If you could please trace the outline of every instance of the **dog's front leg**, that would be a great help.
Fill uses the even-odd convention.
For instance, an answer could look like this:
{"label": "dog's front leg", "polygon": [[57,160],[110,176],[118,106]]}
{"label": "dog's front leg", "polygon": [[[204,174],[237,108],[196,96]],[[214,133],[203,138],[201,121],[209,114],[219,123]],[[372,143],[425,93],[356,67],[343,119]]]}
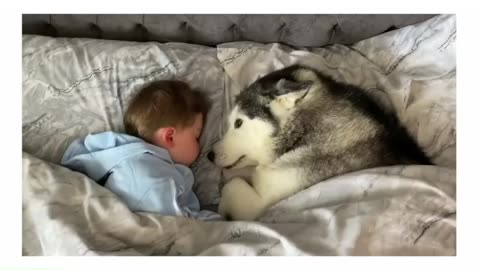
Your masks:
{"label": "dog's front leg", "polygon": [[254,220],[265,210],[265,204],[257,192],[243,179],[237,177],[228,182],[222,189],[222,197],[219,206],[219,213],[228,220]]}

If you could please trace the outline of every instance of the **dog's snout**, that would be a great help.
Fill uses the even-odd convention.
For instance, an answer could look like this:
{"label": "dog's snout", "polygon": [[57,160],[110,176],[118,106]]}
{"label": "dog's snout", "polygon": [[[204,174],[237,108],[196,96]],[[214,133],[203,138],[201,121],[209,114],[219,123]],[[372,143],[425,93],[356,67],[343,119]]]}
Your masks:
{"label": "dog's snout", "polygon": [[215,158],[215,153],[212,151],[211,151],[207,154],[207,158],[211,161],[213,162]]}

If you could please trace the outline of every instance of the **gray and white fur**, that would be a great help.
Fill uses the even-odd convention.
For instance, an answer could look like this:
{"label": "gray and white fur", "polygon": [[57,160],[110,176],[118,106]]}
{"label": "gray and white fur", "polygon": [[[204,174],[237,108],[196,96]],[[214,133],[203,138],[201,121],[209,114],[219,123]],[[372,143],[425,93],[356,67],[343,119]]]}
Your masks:
{"label": "gray and white fur", "polygon": [[259,79],[245,89],[236,97],[233,109],[228,118],[228,125],[225,135],[214,147],[208,158],[223,168],[239,168],[247,166],[256,166],[250,181],[236,177],[223,186],[219,210],[227,219],[240,220],[253,220],[260,216],[265,209],[279,201],[316,183],[334,176],[368,168],[401,164],[432,164],[393,113],[385,112],[365,91],[354,86],[338,82],[319,72],[306,66],[294,65],[271,73]]}

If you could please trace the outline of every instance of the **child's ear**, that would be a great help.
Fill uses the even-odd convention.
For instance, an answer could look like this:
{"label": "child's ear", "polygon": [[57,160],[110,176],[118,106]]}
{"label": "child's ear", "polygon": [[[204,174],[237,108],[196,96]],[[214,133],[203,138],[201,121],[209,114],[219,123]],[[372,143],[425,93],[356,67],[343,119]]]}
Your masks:
{"label": "child's ear", "polygon": [[173,127],[163,127],[165,128],[160,128],[156,131],[155,132],[153,136],[153,143],[158,146],[168,149],[169,149],[175,146],[174,138],[176,134],[176,129]]}

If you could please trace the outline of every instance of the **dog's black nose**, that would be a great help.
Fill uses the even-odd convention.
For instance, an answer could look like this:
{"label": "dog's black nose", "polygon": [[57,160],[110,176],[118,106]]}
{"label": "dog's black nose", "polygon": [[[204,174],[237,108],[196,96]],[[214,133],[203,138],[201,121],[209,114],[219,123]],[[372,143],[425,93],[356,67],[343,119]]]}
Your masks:
{"label": "dog's black nose", "polygon": [[213,162],[215,158],[215,153],[212,151],[211,151],[207,154],[207,158],[211,161]]}

